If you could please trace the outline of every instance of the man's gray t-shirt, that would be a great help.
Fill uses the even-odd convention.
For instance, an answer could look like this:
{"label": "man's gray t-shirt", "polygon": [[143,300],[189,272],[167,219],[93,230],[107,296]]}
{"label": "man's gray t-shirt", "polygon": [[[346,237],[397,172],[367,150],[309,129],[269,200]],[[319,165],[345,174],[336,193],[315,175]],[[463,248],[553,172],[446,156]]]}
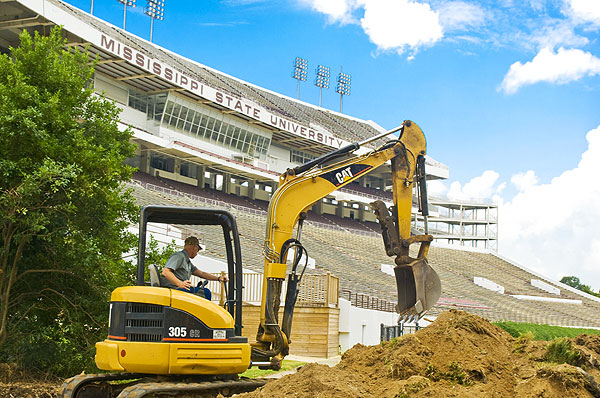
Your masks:
{"label": "man's gray t-shirt", "polygon": [[[193,272],[197,269],[191,262],[189,256],[185,250],[171,254],[164,267],[171,269],[173,273],[178,279],[182,281],[189,280]],[[165,278],[164,286],[171,288],[178,288],[170,282]]]}

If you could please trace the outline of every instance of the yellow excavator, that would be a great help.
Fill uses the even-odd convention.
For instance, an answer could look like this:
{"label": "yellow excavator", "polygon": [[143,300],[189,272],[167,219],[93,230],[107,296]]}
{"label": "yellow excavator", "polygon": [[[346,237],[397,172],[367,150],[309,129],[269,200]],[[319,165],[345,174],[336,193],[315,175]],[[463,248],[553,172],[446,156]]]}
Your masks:
{"label": "yellow excavator", "polygon": [[[201,397],[233,394],[253,390],[264,384],[265,380],[241,378],[237,375],[252,366],[279,370],[283,358],[288,355],[294,309],[304,269],[300,263],[302,258],[309,258],[301,240],[303,221],[312,205],[334,191],[354,181],[391,160],[394,205],[390,208],[381,200],[371,204],[381,227],[386,254],[395,258],[395,273],[398,291],[397,311],[403,319],[418,319],[436,303],[441,293],[441,284],[436,272],[427,264],[427,252],[432,238],[429,234],[411,235],[411,214],[413,190],[417,190],[422,214],[427,217],[427,199],[424,168],[426,149],[425,135],[416,124],[407,120],[396,128],[361,142],[348,145],[283,173],[279,179],[279,187],[272,195],[268,209],[264,247],[264,273],[262,286],[261,317],[255,342],[251,343],[242,334],[242,261],[239,235],[235,218],[226,210],[164,206],[144,206],[140,220],[138,265],[136,286],[118,287],[111,293],[108,338],[97,343],[95,360],[98,367],[111,373],[79,375],[64,381],[60,396],[72,398],[154,397],[179,395]],[[216,225],[222,227],[230,282],[224,308],[197,295],[158,286],[148,286],[145,281],[145,265],[146,227],[148,222],[185,225]],[[395,132],[399,135],[366,154],[355,156],[354,152],[366,144],[389,136]],[[278,318],[282,288],[287,277],[287,287],[281,323]],[[414,244],[420,244],[416,256],[412,258],[408,250]],[[290,250],[293,260],[289,273],[287,261]]]}

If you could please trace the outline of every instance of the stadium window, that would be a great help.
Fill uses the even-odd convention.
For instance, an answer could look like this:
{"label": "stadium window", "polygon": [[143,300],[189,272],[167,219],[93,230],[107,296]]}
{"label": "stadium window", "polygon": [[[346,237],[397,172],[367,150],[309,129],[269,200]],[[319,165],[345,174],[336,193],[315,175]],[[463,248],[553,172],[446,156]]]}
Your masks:
{"label": "stadium window", "polygon": [[214,131],[215,119],[212,117],[208,117],[207,129],[211,131],[211,132]]}
{"label": "stadium window", "polygon": [[180,174],[187,177],[194,178],[196,177],[197,170],[197,166],[194,164],[189,163],[185,162],[182,162],[180,166]]}
{"label": "stadium window", "polygon": [[223,134],[222,124],[221,121],[217,120],[213,118],[214,125],[213,126],[213,130],[217,135]]}
{"label": "stadium window", "polygon": [[168,122],[169,125],[175,127],[177,124],[178,117],[181,110],[181,105],[177,104],[174,104]]}
{"label": "stadium window", "polygon": [[191,131],[192,133],[197,135],[198,133],[199,126],[202,115],[200,113],[196,112],[194,115],[194,119],[193,119]]}
{"label": "stadium window", "polygon": [[225,142],[225,138],[227,137],[223,134],[218,134],[217,141],[218,142],[222,144],[226,143]]}
{"label": "stadium window", "polygon": [[209,131],[210,133],[210,140],[216,142],[219,134],[214,128],[215,123],[215,119],[211,117],[208,118],[207,132],[207,136]]}
{"label": "stadium window", "polygon": [[151,157],[150,164],[153,168],[173,173],[174,169],[174,158],[166,157],[162,155],[152,154]]}
{"label": "stadium window", "polygon": [[[218,143],[223,146],[234,149],[248,155],[262,158],[266,157],[271,142],[270,138],[254,133],[253,132],[207,115],[202,112],[203,107],[195,110],[190,106],[186,106],[171,100],[166,101],[166,95],[162,94],[161,100],[166,102],[161,107],[164,111],[163,122],[167,125],[187,133],[198,138],[212,141]],[[186,105],[188,101],[183,100]]]}
{"label": "stadium window", "polygon": [[183,129],[186,131],[191,132],[191,127],[194,116],[196,112],[189,110],[187,115],[185,123]]}
{"label": "stadium window", "polygon": [[167,97],[167,93],[163,93],[161,94],[157,94],[154,98],[154,113],[153,118],[158,121],[160,121],[164,110]]}
{"label": "stadium window", "polygon": [[162,114],[164,110],[167,97],[166,93],[148,95],[142,92],[131,89],[130,88],[129,93],[128,105],[133,108],[142,112],[146,113],[148,120],[152,119],[159,120],[162,118]]}
{"label": "stadium window", "polygon": [[182,106],[182,107],[179,118],[177,124],[177,128],[179,129],[183,129],[183,126],[188,112],[190,111],[189,108],[185,107]]}
{"label": "stadium window", "polygon": [[174,104],[172,101],[168,101],[165,110],[165,116],[164,120],[168,122],[168,119],[172,113]]}
{"label": "stadium window", "polygon": [[230,143],[232,138],[233,127],[228,124],[224,122],[222,122],[221,127],[221,134],[225,135],[228,139],[225,141]]}
{"label": "stadium window", "polygon": [[228,129],[227,134],[232,136],[232,140],[237,142],[239,139],[239,135],[240,137],[239,131],[236,131],[234,127],[233,129],[233,126],[228,125]]}
{"label": "stadium window", "polygon": [[295,163],[302,164],[306,163],[307,162],[316,158],[316,156],[309,154],[305,152],[293,149],[290,152],[290,161]]}
{"label": "stadium window", "polygon": [[200,126],[199,130],[198,135],[203,137],[206,136],[206,131],[207,121],[207,116],[203,115],[202,114],[202,118],[200,122]]}
{"label": "stadium window", "polygon": [[244,143],[246,140],[247,131],[239,128],[236,128],[235,131],[238,135],[239,138],[238,139],[240,143],[239,145],[239,149],[241,149],[243,147]]}

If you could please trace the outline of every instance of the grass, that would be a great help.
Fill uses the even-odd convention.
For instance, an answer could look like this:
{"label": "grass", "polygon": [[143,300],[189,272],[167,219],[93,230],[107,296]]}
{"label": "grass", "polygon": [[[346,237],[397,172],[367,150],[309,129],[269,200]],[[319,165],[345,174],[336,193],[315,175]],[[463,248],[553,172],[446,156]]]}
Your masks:
{"label": "grass", "polygon": [[301,361],[287,360],[283,359],[281,369],[277,371],[273,370],[262,370],[257,367],[253,367],[247,370],[243,373],[239,375],[241,376],[251,378],[258,378],[263,377],[267,375],[290,370],[294,369],[301,366],[306,363]]}
{"label": "grass", "polygon": [[557,338],[548,345],[545,359],[547,361],[561,364],[562,363],[567,363],[574,366],[578,366],[582,360],[582,356],[578,351],[574,350],[570,341],[564,338]]}
{"label": "grass", "polygon": [[436,382],[442,379],[447,380],[453,383],[465,386],[469,386],[473,384],[473,382],[467,374],[457,362],[453,361],[448,365],[448,372],[442,372],[432,364],[428,364],[425,371],[425,376],[431,380]]}
{"label": "grass", "polygon": [[589,334],[600,335],[600,330],[579,328],[571,328],[527,323],[507,322],[494,322],[494,325],[498,326],[506,331],[514,337],[517,338],[524,334],[533,335],[534,340],[550,341],[556,338],[567,337],[575,337],[584,334]]}

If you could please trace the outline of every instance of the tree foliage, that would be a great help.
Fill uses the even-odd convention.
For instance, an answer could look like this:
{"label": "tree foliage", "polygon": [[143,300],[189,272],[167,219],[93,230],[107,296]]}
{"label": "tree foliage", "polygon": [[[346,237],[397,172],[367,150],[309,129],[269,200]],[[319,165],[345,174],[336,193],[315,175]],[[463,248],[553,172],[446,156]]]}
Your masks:
{"label": "tree foliage", "polygon": [[34,37],[25,31],[20,36],[20,46],[0,58],[0,360],[10,360],[62,375],[80,372],[85,365],[90,368],[94,342],[105,337],[109,294],[114,287],[129,283],[134,271],[122,259],[122,254],[136,245],[134,239],[127,231],[127,225],[135,219],[137,210],[130,195],[123,190],[122,183],[130,178],[132,170],[122,162],[133,153],[130,130],[120,131],[117,125],[119,110],[113,103],[93,94],[91,83],[94,71],[87,53],[68,50],[60,28],[54,28],[47,38],[36,33]]}
{"label": "tree foliage", "polygon": [[560,282],[579,290],[594,296],[599,297],[600,297],[600,292],[598,293],[594,292],[589,285],[582,284],[579,278],[575,276],[564,276],[560,281]]}

